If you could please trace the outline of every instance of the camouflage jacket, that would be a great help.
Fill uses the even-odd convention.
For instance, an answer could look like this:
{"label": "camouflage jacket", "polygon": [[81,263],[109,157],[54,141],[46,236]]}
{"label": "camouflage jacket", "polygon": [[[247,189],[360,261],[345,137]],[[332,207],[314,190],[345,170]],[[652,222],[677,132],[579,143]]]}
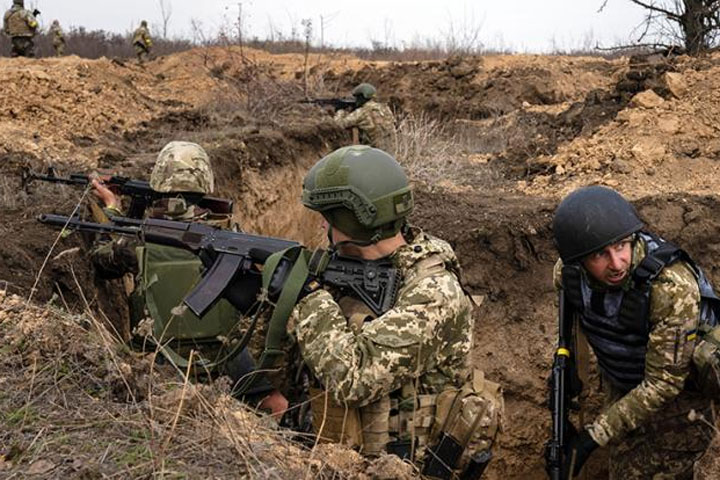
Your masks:
{"label": "camouflage jacket", "polygon": [[52,25],[49,31],[49,35],[51,36],[53,45],[56,46],[64,44],[65,40],[64,35],[62,29],[59,25]]}
{"label": "camouflage jacket", "polygon": [[17,6],[13,6],[12,8],[5,12],[4,17],[3,30],[5,34],[11,37],[32,37],[35,35],[38,24],[36,19],[32,12],[21,7]]}
{"label": "camouflage jacket", "polygon": [[[294,309],[289,322],[289,334],[295,338],[304,361],[340,405],[362,407],[408,384],[417,383],[421,393],[436,393],[448,384],[462,385],[469,373],[469,356],[472,345],[473,321],[470,302],[462,288],[459,279],[459,264],[451,247],[444,241],[413,229],[409,243],[398,248],[390,257],[404,278],[395,305],[383,315],[363,324],[358,332],[351,328],[338,303],[328,291],[321,289],[303,299]],[[414,278],[421,261],[438,254],[446,266],[439,272]]]}
{"label": "camouflage jacket", "polygon": [[361,107],[349,113],[344,110],[340,110],[336,113],[335,120],[341,128],[358,128],[360,132],[360,143],[372,146],[390,152],[395,151],[395,141],[396,137],[395,128],[395,121],[392,112],[388,106],[370,99]]}
{"label": "camouflage jacket", "polygon": [[[678,261],[663,269],[651,286],[649,313],[650,334],[646,352],[644,378],[638,386],[623,395],[610,391],[610,402],[587,429],[598,444],[605,445],[612,440],[618,439],[647,422],[657,420],[653,417],[672,403],[672,410],[682,409],[684,397],[692,394],[684,395],[685,384],[691,372],[692,354],[697,340],[690,333],[697,330],[699,319],[700,292],[694,272],[685,262]],[[635,268],[646,255],[646,246],[642,240],[636,240],[633,246],[631,269]],[[562,262],[558,259],[553,274],[556,288],[560,288]],[[622,288],[630,288],[632,279],[629,275]],[[592,288],[601,288],[591,283]]]}
{"label": "camouflage jacket", "polygon": [[148,28],[140,26],[134,31],[132,41],[132,45],[140,45],[147,49],[152,45],[152,41]]}

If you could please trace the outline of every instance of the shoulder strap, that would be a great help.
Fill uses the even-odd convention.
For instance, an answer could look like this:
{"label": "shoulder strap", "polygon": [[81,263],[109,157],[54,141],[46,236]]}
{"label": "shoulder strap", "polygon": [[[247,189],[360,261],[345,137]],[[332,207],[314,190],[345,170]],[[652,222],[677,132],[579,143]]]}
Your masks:
{"label": "shoulder strap", "polygon": [[239,385],[237,390],[241,393],[249,390],[258,377],[257,373],[274,368],[277,360],[285,354],[282,347],[286,334],[287,321],[295,305],[309,274],[308,262],[309,252],[301,246],[295,246],[275,253],[269,256],[264,264],[262,275],[262,295],[266,297],[273,275],[283,259],[288,260],[292,265],[270,319],[268,325],[265,347],[257,363],[255,374],[250,375]]}

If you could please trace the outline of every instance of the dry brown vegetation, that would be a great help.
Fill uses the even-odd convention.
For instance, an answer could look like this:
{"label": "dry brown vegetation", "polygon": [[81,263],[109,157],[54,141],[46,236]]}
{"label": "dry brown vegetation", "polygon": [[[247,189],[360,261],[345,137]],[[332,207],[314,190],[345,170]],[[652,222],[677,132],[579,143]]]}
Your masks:
{"label": "dry brown vegetation", "polygon": [[[685,246],[720,285],[717,182],[720,57],[690,58],[639,57],[610,60],[594,57],[542,56],[464,56],[417,62],[370,62],[345,54],[320,55],[295,53],[271,54],[245,46],[198,48],[158,58],[140,69],[133,62],[78,59],[0,60],[0,167],[4,181],[0,183],[0,277],[7,290],[0,307],[0,407],[2,426],[0,475],[74,477],[87,467],[88,477],[212,476],[229,479],[243,471],[256,478],[299,478],[316,475],[339,478],[380,478],[388,463],[367,464],[352,452],[322,448],[311,451],[285,441],[286,433],[273,429],[226,395],[222,382],[204,387],[185,380],[183,373],[127,350],[109,331],[126,321],[119,285],[98,281],[84,258],[86,244],[75,235],[60,239],[43,272],[37,275],[56,235],[33,220],[38,213],[70,213],[83,192],[73,188],[35,185],[29,194],[19,190],[15,168],[58,163],[65,173],[100,167],[135,177],[146,177],[157,151],[169,140],[185,139],[202,143],[214,161],[220,195],[236,200],[236,220],[248,231],[299,239],[312,246],[323,241],[318,219],[304,211],[298,201],[301,177],[319,157],[349,141],[349,134],[335,127],[324,109],[296,102],[310,96],[344,96],[360,81],[372,82],[398,115],[397,157],[406,165],[416,187],[417,207],[412,222],[450,241],[461,259],[469,292],[486,298],[476,312],[474,364],[506,388],[506,426],[487,476],[491,479],[544,479],[540,452],[550,424],[545,406],[545,382],[554,340],[554,295],[549,279],[555,256],[549,225],[556,202],[567,190],[590,183],[614,186],[634,200],[652,229]],[[605,478],[602,450],[591,465],[591,478]],[[37,277],[39,281],[32,306],[24,303]],[[592,408],[599,408],[598,383],[593,381]]]}

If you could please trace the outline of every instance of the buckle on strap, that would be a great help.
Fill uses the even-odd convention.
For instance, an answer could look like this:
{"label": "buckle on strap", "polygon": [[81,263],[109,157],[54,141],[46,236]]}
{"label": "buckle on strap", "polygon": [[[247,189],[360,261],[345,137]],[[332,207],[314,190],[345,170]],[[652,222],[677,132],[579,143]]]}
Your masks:
{"label": "buckle on strap", "polygon": [[665,266],[667,264],[653,255],[647,255],[636,268],[633,274],[634,279],[639,282],[645,283],[655,278]]}

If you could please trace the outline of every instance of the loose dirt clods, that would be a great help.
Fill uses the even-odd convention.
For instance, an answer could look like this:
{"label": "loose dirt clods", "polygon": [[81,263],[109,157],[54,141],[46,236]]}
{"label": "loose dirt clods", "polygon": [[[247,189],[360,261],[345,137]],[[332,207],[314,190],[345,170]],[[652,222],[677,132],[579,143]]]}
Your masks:
{"label": "loose dirt clods", "polygon": [[[300,178],[319,157],[351,140],[348,134],[332,126],[324,109],[295,103],[305,97],[305,85],[310,96],[344,96],[360,81],[372,82],[399,118],[397,157],[406,165],[416,189],[417,207],[412,222],[451,242],[459,255],[470,293],[485,297],[476,314],[474,363],[506,388],[506,424],[487,479],[543,479],[542,446],[549,433],[545,383],[555,339],[554,295],[549,275],[556,256],[549,226],[558,198],[580,185],[603,183],[631,197],[653,230],[684,246],[720,286],[718,198],[720,146],[720,55],[699,59],[658,57],[609,60],[591,57],[513,56],[461,57],[429,62],[367,62],[348,56],[312,56],[306,83],[301,55],[274,55],[249,49],[213,48],[193,50],[157,59],[141,69],[132,63],[74,58],[0,61],[0,215],[0,387],[0,475],[86,478],[171,476],[176,474],[220,478],[412,478],[412,467],[390,457],[369,463],[353,452],[326,445],[306,451],[227,396],[222,383],[197,386],[167,366],[126,350],[116,338],[128,336],[121,284],[96,279],[83,254],[89,240],[75,234],[61,240],[38,285],[32,306],[24,303],[55,234],[33,220],[40,213],[70,213],[83,192],[68,186],[33,185],[29,192],[20,191],[17,167],[58,165],[63,173],[100,168],[145,179],[156,154],[167,141],[183,139],[203,144],[214,162],[219,194],[236,200],[235,220],[247,231],[298,239],[311,245],[324,242],[319,220],[299,206]],[[590,465],[591,478],[606,478],[602,453]],[[593,382],[589,407],[598,407],[597,382]]]}

